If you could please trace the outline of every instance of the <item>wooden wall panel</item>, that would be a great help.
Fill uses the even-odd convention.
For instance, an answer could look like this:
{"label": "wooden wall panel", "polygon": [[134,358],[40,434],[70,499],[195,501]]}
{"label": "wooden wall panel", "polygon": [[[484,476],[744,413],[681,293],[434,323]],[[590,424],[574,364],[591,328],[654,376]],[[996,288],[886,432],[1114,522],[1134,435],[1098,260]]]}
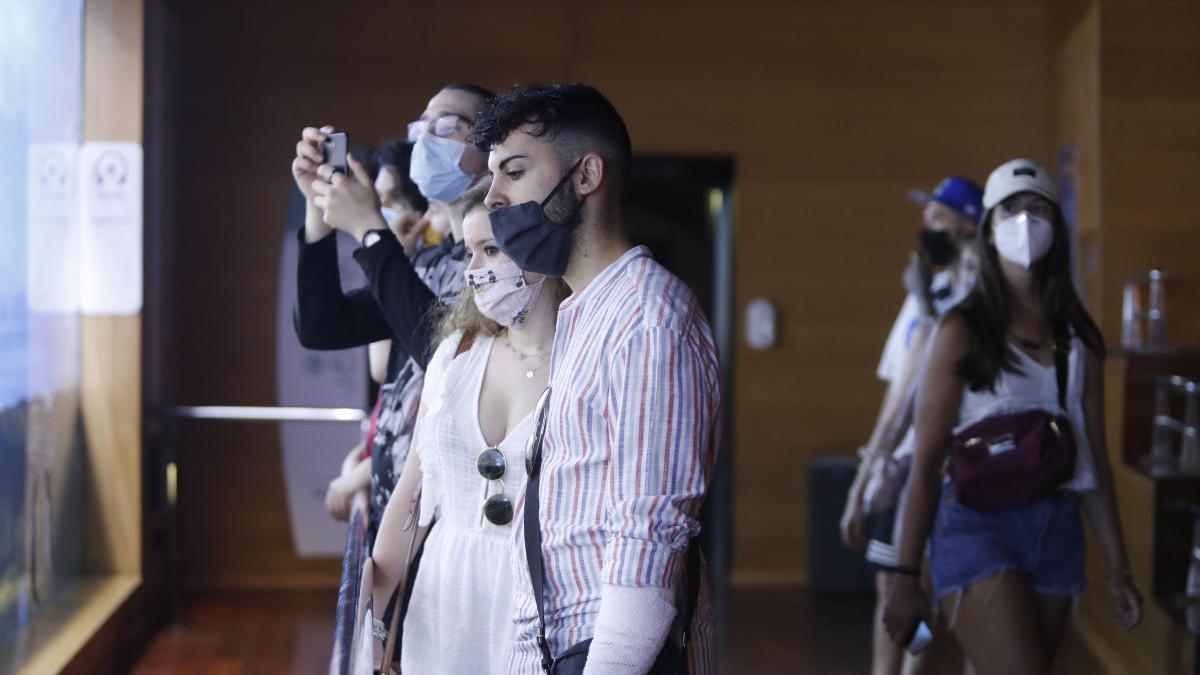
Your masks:
{"label": "wooden wall panel", "polygon": [[[1119,341],[1123,284],[1129,276],[1159,266],[1168,270],[1169,340],[1192,346],[1200,342],[1200,318],[1194,310],[1200,302],[1200,268],[1195,253],[1200,250],[1200,235],[1190,186],[1200,167],[1200,43],[1194,38],[1200,31],[1200,5],[1187,1],[1156,0],[1148,3],[1125,0],[1100,1],[1094,28],[1099,39],[1096,57],[1100,83],[1095,104],[1099,118],[1099,192],[1101,273],[1098,281],[1100,325],[1111,344]],[[1115,357],[1107,369],[1107,426],[1121,515],[1135,578],[1146,598],[1145,621],[1136,631],[1121,631],[1112,620],[1111,603],[1101,581],[1094,582],[1082,604],[1079,622],[1094,651],[1115,672],[1193,673],[1193,641],[1180,626],[1173,624],[1152,599],[1154,488],[1148,479],[1121,466],[1124,360]],[[1094,547],[1090,552],[1089,577],[1102,580],[1105,567]]]}
{"label": "wooden wall panel", "polygon": [[1062,182],[1060,154],[1071,145],[1077,150],[1074,176],[1076,216],[1075,225],[1078,243],[1074,261],[1082,283],[1084,300],[1097,321],[1101,321],[1102,304],[1101,245],[1102,237],[1100,203],[1100,80],[1099,65],[1100,43],[1100,3],[1092,0],[1072,0],[1051,4],[1054,148],[1056,165],[1052,168]]}
{"label": "wooden wall panel", "polygon": [[[466,79],[497,87],[543,80],[584,79],[607,93],[626,117],[637,151],[731,154],[736,162],[736,312],[751,298],[768,297],[780,307],[783,340],[764,354],[744,349],[738,329],[735,459],[735,566],[742,581],[807,578],[807,460],[814,455],[850,453],[867,438],[883,389],[872,374],[888,329],[903,297],[898,278],[920,223],[917,209],[904,198],[908,188],[930,189],[945,175],[958,172],[982,181],[993,166],[1019,154],[1049,162],[1053,131],[1048,17],[1041,0],[1005,3],[928,1],[906,3],[621,2],[600,5],[459,3],[449,6],[368,3],[243,3],[234,11],[214,3],[180,6],[179,199],[176,216],[180,283],[175,322],[180,399],[189,403],[269,403],[274,400],[273,341],[278,248],[292,146],[302,125],[328,122],[349,128],[352,139],[364,142],[397,136],[441,83]],[[233,485],[261,485],[263,518],[225,523],[224,536],[194,528],[187,533],[197,547],[272,540],[272,528],[286,527],[276,439],[232,429],[211,432],[205,444],[256,453],[253,463],[236,462],[237,452],[187,459],[210,462],[192,496],[210,502],[212,514]],[[239,556],[223,553],[194,559],[196,579],[307,579],[311,569],[251,548]],[[250,471],[233,483],[221,477]]]}
{"label": "wooden wall panel", "polygon": [[[84,572],[104,574],[136,574],[141,572],[141,316],[83,317],[81,344],[82,373],[81,400],[88,461],[85,512],[87,516],[84,556]],[[96,0],[85,3],[84,78],[84,141],[142,141],[142,28],[143,6],[141,0]]]}
{"label": "wooden wall panel", "polygon": [[1200,172],[1200,44],[1196,38],[1200,23],[1200,5],[1186,0],[1156,0],[1148,4],[1117,0],[1103,3],[1101,62],[1102,92],[1101,106],[1103,161],[1104,275],[1105,334],[1118,337],[1120,327],[1121,285],[1128,276],[1158,266],[1168,270],[1168,338],[1175,343],[1195,345],[1200,343],[1200,313],[1193,310],[1200,304],[1200,268],[1196,253],[1200,248],[1200,228],[1194,196],[1195,178]]}

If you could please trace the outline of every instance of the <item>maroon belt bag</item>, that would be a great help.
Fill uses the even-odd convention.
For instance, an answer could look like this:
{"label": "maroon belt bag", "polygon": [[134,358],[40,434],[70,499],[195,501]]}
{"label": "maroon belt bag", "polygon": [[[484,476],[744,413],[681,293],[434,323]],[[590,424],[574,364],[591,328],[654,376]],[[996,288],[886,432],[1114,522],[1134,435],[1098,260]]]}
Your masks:
{"label": "maroon belt bag", "polygon": [[[995,511],[1029,504],[1047,496],[1073,475],[1077,450],[1070,422],[1065,417],[1044,411],[1036,410],[987,418],[955,434],[948,469],[959,503],[978,510]],[[1060,408],[1066,410],[1067,351],[1061,341],[1055,353],[1057,387]]]}

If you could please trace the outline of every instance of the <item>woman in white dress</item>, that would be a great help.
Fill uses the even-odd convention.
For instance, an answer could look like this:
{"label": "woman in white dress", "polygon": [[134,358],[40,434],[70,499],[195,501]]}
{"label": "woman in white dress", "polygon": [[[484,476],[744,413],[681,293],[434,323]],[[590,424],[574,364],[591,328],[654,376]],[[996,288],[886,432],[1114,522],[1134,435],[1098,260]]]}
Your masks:
{"label": "woman in white dress", "polygon": [[421,675],[444,673],[506,673],[513,634],[511,563],[513,506],[525,482],[524,457],[534,405],[546,386],[558,304],[563,297],[561,281],[521,272],[497,247],[483,200],[490,182],[484,181],[459,199],[468,260],[465,289],[442,323],[444,338],[428,365],[411,455],[384,514],[373,553],[375,567],[374,608],[384,608],[406,572],[405,537],[414,494],[420,485],[421,523],[437,519],[426,541],[403,624],[400,652],[400,672]]}

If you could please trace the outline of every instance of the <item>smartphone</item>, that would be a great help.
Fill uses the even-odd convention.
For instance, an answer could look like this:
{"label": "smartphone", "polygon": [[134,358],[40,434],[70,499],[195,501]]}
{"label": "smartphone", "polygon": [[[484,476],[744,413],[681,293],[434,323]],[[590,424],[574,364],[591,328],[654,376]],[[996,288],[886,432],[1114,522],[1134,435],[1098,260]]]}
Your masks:
{"label": "smartphone", "polygon": [[918,654],[928,646],[933,639],[933,635],[931,630],[924,620],[920,620],[911,638],[905,648],[909,653],[914,655]]}
{"label": "smartphone", "polygon": [[332,165],[336,171],[343,173],[348,175],[347,159],[348,149],[348,143],[347,134],[343,132],[329,133],[327,138],[323,143],[324,158],[324,163]]}

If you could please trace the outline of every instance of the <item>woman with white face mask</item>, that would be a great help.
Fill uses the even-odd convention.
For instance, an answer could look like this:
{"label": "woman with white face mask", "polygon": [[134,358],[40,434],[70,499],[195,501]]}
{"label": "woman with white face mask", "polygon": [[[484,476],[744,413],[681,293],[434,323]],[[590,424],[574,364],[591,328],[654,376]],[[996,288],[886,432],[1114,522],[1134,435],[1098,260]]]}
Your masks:
{"label": "woman with white face mask", "polygon": [[[1128,630],[1141,620],[1141,597],[1134,586],[1119,521],[1106,444],[1102,392],[1104,345],[1102,336],[1076,294],[1072,280],[1069,236],[1052,180],[1043,166],[1018,158],[993,171],[984,191],[977,284],[971,294],[941,322],[926,363],[916,409],[917,444],[904,514],[897,579],[883,618],[893,639],[905,645],[922,619],[931,624],[931,609],[917,578],[928,541],[930,567],[937,598],[962,648],[979,673],[1050,673],[1073,606],[1083,589],[1085,546],[1080,515],[1081,505],[1107,569],[1105,580],[1119,623]],[[940,471],[948,452],[948,476]]]}
{"label": "woman with white face mask", "polygon": [[524,456],[535,402],[546,388],[558,306],[566,288],[560,280],[520,271],[497,247],[483,200],[491,183],[487,181],[467,191],[455,206],[463,209],[463,233],[468,262],[461,296],[442,322],[443,339],[428,367],[412,452],[384,516],[373,553],[375,569],[374,607],[383,607],[407,571],[401,553],[414,495],[420,485],[420,520],[423,525],[436,517],[436,525],[426,540],[403,624],[400,657],[402,673],[507,673],[513,630],[511,615],[512,585],[510,562],[514,505],[526,479]]}

